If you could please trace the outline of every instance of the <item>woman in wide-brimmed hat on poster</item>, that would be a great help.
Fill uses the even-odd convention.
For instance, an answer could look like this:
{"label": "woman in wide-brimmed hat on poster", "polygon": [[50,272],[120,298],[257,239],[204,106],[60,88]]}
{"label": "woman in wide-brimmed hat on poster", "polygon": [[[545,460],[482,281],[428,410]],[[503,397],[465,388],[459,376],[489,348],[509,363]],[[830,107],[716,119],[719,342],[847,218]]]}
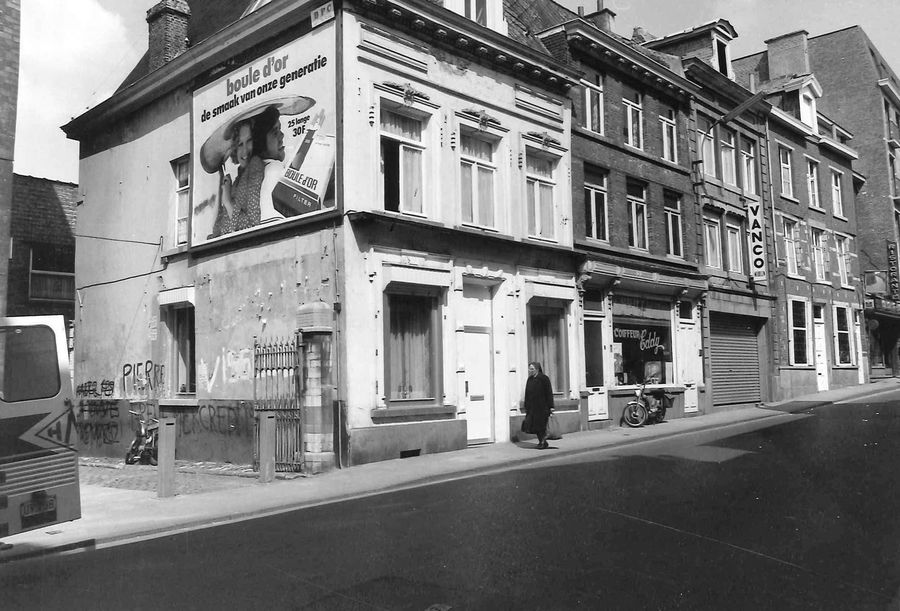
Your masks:
{"label": "woman in wide-brimmed hat on poster", "polygon": [[233,124],[231,159],[238,167],[236,179],[232,180],[230,175],[220,169],[220,198],[221,204],[213,228],[212,236],[215,237],[257,225],[260,219],[259,202],[259,191],[263,178],[263,164],[259,157],[253,154],[252,119],[244,119]]}

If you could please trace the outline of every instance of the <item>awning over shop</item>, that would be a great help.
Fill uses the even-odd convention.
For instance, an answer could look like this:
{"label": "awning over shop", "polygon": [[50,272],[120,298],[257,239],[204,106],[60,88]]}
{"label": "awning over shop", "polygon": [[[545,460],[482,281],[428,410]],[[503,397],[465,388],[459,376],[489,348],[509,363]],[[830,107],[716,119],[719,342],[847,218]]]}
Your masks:
{"label": "awning over shop", "polygon": [[709,289],[705,278],[694,272],[686,272],[680,273],[676,270],[644,270],[597,260],[587,260],[580,268],[579,282],[587,289],[605,289],[613,287],[617,290],[634,291],[650,294],[696,298]]}

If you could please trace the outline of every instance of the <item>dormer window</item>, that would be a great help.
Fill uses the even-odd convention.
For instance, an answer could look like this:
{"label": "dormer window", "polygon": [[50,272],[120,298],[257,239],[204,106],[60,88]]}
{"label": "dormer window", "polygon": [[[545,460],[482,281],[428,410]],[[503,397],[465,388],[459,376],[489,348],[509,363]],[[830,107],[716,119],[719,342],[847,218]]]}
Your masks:
{"label": "dormer window", "polygon": [[814,96],[805,91],[800,94],[800,117],[802,122],[812,127],[816,127],[817,124],[816,105]]}
{"label": "dormer window", "polygon": [[713,63],[715,68],[722,74],[729,78],[732,78],[730,51],[728,42],[717,36],[713,36]]}

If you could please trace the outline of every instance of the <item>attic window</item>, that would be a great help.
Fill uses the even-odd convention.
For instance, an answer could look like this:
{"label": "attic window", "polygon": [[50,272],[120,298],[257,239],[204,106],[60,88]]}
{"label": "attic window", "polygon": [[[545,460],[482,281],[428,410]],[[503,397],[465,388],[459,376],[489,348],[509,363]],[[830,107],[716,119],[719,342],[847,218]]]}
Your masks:
{"label": "attic window", "polygon": [[730,55],[727,42],[714,36],[713,40],[715,60],[716,64],[715,66],[718,71],[727,77],[731,78],[730,63]]}
{"label": "attic window", "polygon": [[800,117],[802,122],[812,127],[815,127],[817,122],[815,98],[809,92],[803,91],[800,96]]}

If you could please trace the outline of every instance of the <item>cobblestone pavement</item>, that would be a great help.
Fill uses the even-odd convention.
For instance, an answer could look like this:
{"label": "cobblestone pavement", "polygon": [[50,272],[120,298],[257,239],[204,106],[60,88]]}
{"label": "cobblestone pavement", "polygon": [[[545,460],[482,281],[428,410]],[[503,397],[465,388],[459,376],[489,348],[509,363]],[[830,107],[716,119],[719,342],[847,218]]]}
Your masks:
{"label": "cobblestone pavement", "polygon": [[[248,465],[240,465],[196,462],[176,460],[175,487],[175,494],[179,495],[205,492],[226,489],[242,488],[257,485],[259,475]],[[93,485],[124,489],[156,492],[158,475],[156,466],[144,465],[126,465],[122,459],[104,458],[88,458],[82,457],[79,461],[79,480],[82,485]]]}

